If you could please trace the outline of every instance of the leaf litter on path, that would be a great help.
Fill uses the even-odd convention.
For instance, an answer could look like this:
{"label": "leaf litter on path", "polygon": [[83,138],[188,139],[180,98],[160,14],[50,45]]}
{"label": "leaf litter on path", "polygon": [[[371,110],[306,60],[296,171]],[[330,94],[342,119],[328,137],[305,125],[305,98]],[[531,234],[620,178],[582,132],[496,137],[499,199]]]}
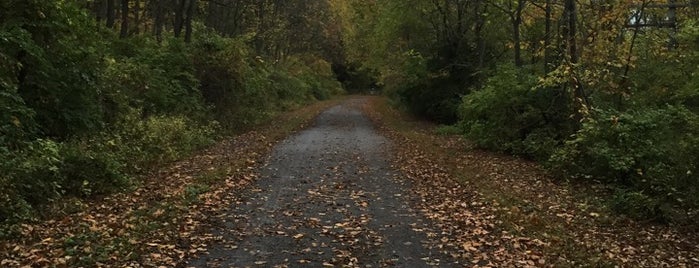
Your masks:
{"label": "leaf litter on path", "polygon": [[387,140],[376,133],[372,124],[359,110],[365,98],[356,98],[322,112],[312,127],[288,138],[275,148],[251,189],[239,191],[236,195],[240,202],[218,216],[223,224],[212,226],[210,234],[223,236],[225,240],[237,244],[237,249],[227,249],[218,244],[210,245],[209,253],[190,260],[188,265],[194,267],[242,267],[263,259],[269,267],[283,267],[304,264],[313,266],[368,267],[396,267],[462,266],[438,248],[429,246],[440,242],[437,237],[429,237],[430,221],[411,206],[410,185],[389,165],[386,148],[391,147]]}
{"label": "leaf litter on path", "polygon": [[74,206],[73,211],[63,212],[45,219],[23,224],[22,236],[14,239],[0,241],[0,267],[174,267],[180,265],[187,256],[200,254],[207,251],[208,245],[216,241],[221,241],[222,237],[200,232],[212,220],[211,216],[237,202],[229,193],[243,188],[256,179],[255,171],[275,143],[306,124],[320,112],[338,102],[334,100],[319,103],[281,115],[271,123],[259,127],[255,130],[224,139],[210,148],[197,153],[190,157],[144,174],[140,179],[142,184],[129,191],[106,196],[93,200],[62,200],[61,205]]}

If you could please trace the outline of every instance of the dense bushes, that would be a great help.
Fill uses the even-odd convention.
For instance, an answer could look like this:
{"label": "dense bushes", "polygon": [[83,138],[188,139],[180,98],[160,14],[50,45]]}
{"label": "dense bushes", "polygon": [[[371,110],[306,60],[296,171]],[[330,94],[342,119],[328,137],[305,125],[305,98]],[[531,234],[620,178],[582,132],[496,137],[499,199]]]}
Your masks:
{"label": "dense bushes", "polygon": [[108,110],[104,111],[108,119],[117,120],[120,115],[128,112],[131,107],[136,107],[142,110],[144,117],[161,114],[187,116],[193,118],[201,119],[206,116],[207,108],[199,88],[199,81],[192,73],[195,68],[189,60],[189,49],[179,40],[171,39],[159,46],[154,40],[140,40],[144,38],[134,38],[132,42],[120,45],[125,54],[117,54],[107,55],[105,62],[105,68],[100,81],[104,93],[103,104]]}
{"label": "dense bushes", "polygon": [[337,79],[341,82],[344,88],[350,93],[366,93],[380,89],[379,88],[377,79],[379,74],[375,70],[368,68],[363,68],[358,62],[352,62],[350,63],[337,63],[332,66],[333,72],[337,75]]}
{"label": "dense bushes", "polygon": [[697,212],[699,208],[699,181],[696,168],[699,161],[699,115],[688,106],[697,91],[690,79],[677,91],[669,94],[663,91],[654,95],[652,90],[646,89],[629,100],[626,111],[612,109],[618,97],[601,93],[594,96],[596,102],[607,108],[598,108],[578,116],[583,119],[582,125],[573,120],[575,114],[569,93],[560,88],[545,86],[525,69],[503,64],[487,81],[483,87],[464,97],[460,109],[460,122],[456,125],[464,135],[478,146],[533,158],[543,162],[559,177],[602,182],[613,186],[615,192],[609,207],[635,218],[686,223],[697,220]]}
{"label": "dense bushes", "polygon": [[194,72],[201,85],[201,90],[206,101],[214,106],[215,116],[226,128],[234,131],[259,122],[280,111],[286,110],[311,101],[324,99],[341,92],[341,86],[335,78],[328,62],[311,55],[290,57],[281,62],[269,62],[258,56],[253,57],[251,51],[242,39],[223,38],[212,32],[200,31],[201,36],[192,44],[192,53],[190,57],[196,68]]}
{"label": "dense bushes", "polygon": [[225,38],[198,24],[193,42],[188,44],[165,33],[161,43],[150,37],[140,36],[118,39],[113,31],[98,26],[82,7],[71,1],[11,1],[0,4],[0,165],[0,236],[7,235],[15,224],[39,216],[44,206],[67,196],[82,198],[111,193],[131,186],[136,178],[148,168],[176,160],[211,143],[220,135],[240,131],[281,111],[340,93],[341,87],[334,77],[329,63],[318,57],[310,55],[289,56],[281,61],[269,61],[253,53],[245,39]]}
{"label": "dense bushes", "polygon": [[537,160],[549,167],[563,180],[602,181],[616,193],[610,206],[635,218],[678,221],[695,214],[699,205],[696,198],[699,181],[692,163],[697,162],[696,120],[699,110],[699,26],[696,4],[675,10],[671,5],[660,5],[640,11],[626,4],[614,3],[583,5],[567,0],[565,5],[530,5],[523,1],[487,5],[475,0],[471,5],[451,5],[449,1],[423,1],[390,0],[377,3],[355,3],[339,8],[349,21],[347,49],[351,60],[363,63],[358,68],[380,70],[379,79],[394,102],[417,116],[448,125],[437,129],[438,133],[460,133],[478,146]]}
{"label": "dense bushes", "polygon": [[[459,126],[468,138],[483,147],[531,157],[546,162],[553,172],[563,178],[600,181],[614,186],[616,192],[610,202],[611,208],[635,218],[686,223],[696,220],[699,203],[699,181],[695,172],[699,161],[699,116],[685,105],[691,98],[680,97],[697,90],[682,90],[663,98],[641,95],[633,100],[634,105],[623,111],[617,111],[612,108],[596,109],[585,115],[582,125],[575,131],[576,124],[570,117],[574,113],[563,94],[556,89],[539,88],[532,75],[527,75],[525,71],[506,67],[498,70],[497,74],[490,78],[483,88],[465,97],[461,106],[461,120]],[[662,100],[674,104],[651,106]],[[600,95],[598,102],[603,104],[605,95]]]}
{"label": "dense bushes", "polygon": [[465,72],[457,67],[432,70],[435,66],[430,66],[429,60],[416,51],[411,50],[401,55],[401,61],[395,70],[383,75],[383,80],[387,83],[385,93],[411,113],[423,118],[446,124],[454,124],[458,119],[458,109],[462,97],[470,92],[472,83],[476,83],[474,77],[464,78],[458,74]]}
{"label": "dense bushes", "polygon": [[419,116],[441,123],[450,124],[457,121],[458,109],[460,97],[466,93],[463,87],[447,78],[437,78],[423,81],[423,82],[405,86],[399,89],[397,93],[401,103],[405,105],[410,112]]}
{"label": "dense bushes", "polygon": [[9,68],[2,73],[3,93],[21,96],[25,106],[35,112],[33,118],[39,130],[46,136],[65,138],[70,135],[99,129],[101,121],[101,112],[98,104],[99,92],[95,90],[101,68],[100,55],[98,51],[104,49],[103,43],[99,41],[98,32],[94,31],[94,23],[73,2],[29,0],[31,1],[4,1],[0,9],[0,45],[3,49],[4,58],[9,62]]}
{"label": "dense bushes", "polygon": [[643,218],[683,220],[695,213],[699,205],[699,182],[697,175],[697,168],[699,164],[699,116],[681,106],[669,106],[661,108],[634,109],[624,112],[605,110],[597,111],[584,123],[582,128],[550,159],[554,169],[569,177],[598,180],[620,186],[614,202],[614,207],[635,217]]}
{"label": "dense bushes", "polygon": [[560,143],[566,137],[571,133],[571,126],[568,120],[568,115],[572,112],[564,93],[559,89],[553,88],[537,87],[536,75],[521,71],[510,65],[504,65],[499,68],[494,76],[490,77],[483,88],[464,97],[460,109],[460,126],[468,138],[475,142],[479,146],[520,155],[533,157],[540,160],[545,160]]}

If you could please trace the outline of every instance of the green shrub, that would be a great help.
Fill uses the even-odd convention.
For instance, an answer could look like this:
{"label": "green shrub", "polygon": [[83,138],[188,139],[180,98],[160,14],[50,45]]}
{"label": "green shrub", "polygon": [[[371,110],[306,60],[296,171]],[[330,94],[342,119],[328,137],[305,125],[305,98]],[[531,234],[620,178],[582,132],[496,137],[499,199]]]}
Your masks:
{"label": "green shrub", "polygon": [[206,102],[214,106],[215,115],[225,129],[237,131],[258,123],[272,115],[277,101],[275,88],[269,78],[270,72],[263,60],[258,57],[254,58],[250,56],[249,47],[241,39],[224,38],[210,31],[201,31],[200,36],[192,45],[192,51],[189,58],[195,67],[194,74],[201,84],[200,89]]}
{"label": "green shrub", "polygon": [[119,39],[112,30],[97,25],[93,17],[77,1],[8,0],[0,3],[0,133],[0,237],[12,231],[11,226],[36,216],[38,211],[48,203],[66,196],[82,198],[111,193],[130,186],[132,178],[146,168],[180,159],[192,152],[210,144],[216,139],[221,127],[236,131],[261,122],[277,112],[339,93],[339,83],[335,80],[329,63],[314,55],[289,56],[281,62],[252,56],[252,50],[243,38],[226,38],[196,23],[195,39],[189,44],[178,38],[166,38],[161,42],[144,35]]}
{"label": "green shrub", "polygon": [[618,189],[611,200],[611,207],[616,211],[624,214],[636,219],[657,219],[657,215],[662,215],[663,211],[657,199],[647,195],[641,191],[638,191]]}
{"label": "green shrub", "polygon": [[324,99],[339,92],[338,82],[334,78],[330,64],[314,56],[287,57],[283,62],[269,62],[261,57],[253,57],[250,49],[242,39],[225,38],[210,31],[202,30],[192,46],[190,58],[195,68],[194,72],[201,85],[201,91],[206,102],[213,105],[216,117],[225,129],[237,132],[259,123],[278,112],[290,109],[317,99]]}
{"label": "green shrub", "polygon": [[12,150],[17,149],[25,145],[24,143],[35,136],[37,126],[34,120],[34,111],[28,108],[22,99],[14,90],[0,89],[0,117],[0,150]]}
{"label": "green shrub", "polygon": [[144,152],[149,156],[150,160],[158,163],[162,163],[175,160],[185,155],[212,143],[215,130],[214,126],[200,126],[189,121],[188,119],[181,117],[158,116],[148,118],[145,122],[141,122],[139,128],[142,130],[140,139],[134,139],[141,143],[140,146]]}
{"label": "green shrub", "polygon": [[137,172],[147,166],[164,163],[172,161],[212,143],[217,135],[218,124],[215,120],[205,125],[195,123],[183,116],[151,116],[142,120],[142,114],[136,110],[132,110],[127,114],[111,129],[90,141],[94,144],[93,149],[99,151],[106,151],[116,156],[119,161],[125,164],[127,171],[131,173]]}
{"label": "green shrub", "polygon": [[300,104],[304,104],[310,102],[313,98],[311,88],[312,87],[303,80],[292,75],[285,70],[277,68],[269,74],[269,79],[276,94],[275,98],[277,103],[276,109],[282,111],[291,109]]}
{"label": "green shrub", "polygon": [[3,155],[4,164],[2,168],[9,181],[10,186],[18,196],[17,198],[22,199],[32,206],[48,202],[60,197],[64,193],[61,185],[62,177],[60,170],[63,160],[61,154],[61,149],[60,144],[50,140],[37,140],[28,144],[23,148]]}
{"label": "green shrub", "polygon": [[448,77],[443,77],[439,78],[429,79],[414,84],[406,85],[398,89],[397,93],[401,103],[405,105],[412,114],[441,123],[448,124],[455,123],[458,118],[458,109],[461,97],[468,92],[467,88],[459,83],[454,81]]}
{"label": "green shrub", "polygon": [[353,94],[369,92],[371,89],[376,87],[378,82],[377,80],[379,75],[377,71],[371,68],[367,68],[356,62],[354,62],[347,64],[335,64],[332,68],[343,88],[348,92]]}
{"label": "green shrub", "polygon": [[[549,159],[553,169],[568,177],[598,180],[615,185],[630,192],[631,196],[624,194],[622,200],[640,201],[634,207],[616,206],[623,211],[639,216],[664,220],[680,220],[695,212],[699,205],[699,180],[697,176],[697,166],[699,162],[699,116],[682,106],[669,106],[662,108],[654,108],[644,107],[623,112],[611,110],[598,110],[585,122],[580,130],[559,150]],[[645,206],[641,210],[637,206]]]}
{"label": "green shrub", "polygon": [[199,89],[199,82],[193,74],[191,63],[187,61],[188,53],[186,49],[181,47],[176,40],[172,40],[162,47],[152,43],[142,49],[138,56],[131,58],[108,58],[107,67],[102,75],[102,84],[106,97],[103,102],[108,120],[111,124],[123,113],[132,108],[142,109],[145,115],[179,115],[188,116],[195,119],[203,119],[207,113],[207,109]]}
{"label": "green shrub", "polygon": [[460,126],[456,125],[440,125],[435,131],[437,134],[442,135],[456,135],[463,134],[463,130]]}
{"label": "green shrub", "polygon": [[283,111],[299,105],[308,103],[314,100],[322,100],[330,98],[330,96],[338,94],[342,91],[340,83],[335,78],[332,72],[330,63],[313,55],[307,55],[300,57],[290,57],[285,63],[271,66],[272,71],[269,77],[273,83],[273,86],[276,90],[279,103],[278,108]]}
{"label": "green shrub", "polygon": [[0,237],[14,235],[18,230],[16,224],[36,217],[36,207],[60,198],[64,192],[61,182],[63,177],[60,171],[62,160],[60,153],[60,144],[49,140],[36,140],[36,141],[24,143],[22,147],[12,150],[0,149]]}
{"label": "green shrub", "polygon": [[31,220],[34,216],[34,212],[30,204],[27,203],[24,199],[18,198],[19,194],[13,189],[15,187],[6,178],[2,177],[0,180],[0,202],[0,238],[12,237],[20,231],[19,224],[25,221]]}
{"label": "green shrub", "polygon": [[559,89],[543,88],[536,88],[536,77],[523,70],[510,65],[505,65],[500,67],[496,75],[488,79],[484,87],[464,97],[460,109],[460,125],[463,129],[466,137],[481,147],[532,157],[536,159],[547,159],[552,152],[570,132],[569,117],[571,113],[565,94]]}
{"label": "green shrub", "polygon": [[294,64],[294,66],[298,66],[298,70],[294,70],[294,68],[289,68],[289,73],[294,76],[296,76],[307,84],[310,88],[310,92],[316,100],[324,100],[329,98],[334,95],[342,94],[344,91],[341,84],[337,79],[330,63],[325,60],[314,55],[304,55],[293,61],[293,63],[298,62],[298,64]]}
{"label": "green shrub", "polygon": [[95,195],[101,195],[115,192],[129,186],[131,182],[129,177],[125,173],[124,163],[119,157],[106,151],[99,150],[86,144],[74,143],[68,143],[63,146],[61,154],[63,160],[60,169],[62,179],[63,177],[62,186],[66,195],[81,197],[89,197]]}
{"label": "green shrub", "polygon": [[[11,0],[2,2],[0,14],[0,44],[4,50],[2,57],[15,65],[2,73],[5,77],[9,73],[13,77],[9,84],[14,84],[27,107],[33,110],[37,127],[47,136],[64,139],[74,134],[84,133],[101,128],[102,117],[97,82],[102,67],[100,51],[105,50],[92,18],[74,1],[63,1]],[[7,78],[2,77],[3,84],[8,84]]]}

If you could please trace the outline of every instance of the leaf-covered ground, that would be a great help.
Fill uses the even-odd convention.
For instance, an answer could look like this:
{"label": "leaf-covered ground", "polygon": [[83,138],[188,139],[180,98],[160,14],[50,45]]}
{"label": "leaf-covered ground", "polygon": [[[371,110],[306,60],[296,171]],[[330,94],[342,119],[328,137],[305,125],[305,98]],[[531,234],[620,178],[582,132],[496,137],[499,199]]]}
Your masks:
{"label": "leaf-covered ground", "polygon": [[220,212],[218,223],[211,232],[221,240],[210,246],[210,251],[186,264],[196,267],[248,267],[258,265],[269,267],[318,266],[359,267],[462,267],[455,259],[443,252],[441,237],[435,236],[434,226],[420,213],[412,209],[410,204],[420,201],[410,194],[410,183],[392,169],[388,160],[388,140],[378,134],[369,119],[361,113],[361,105],[367,101],[363,98],[353,98],[322,113],[312,127],[294,135],[276,146],[268,162],[260,171],[259,179],[249,189],[242,190],[228,210]]}
{"label": "leaf-covered ground", "polygon": [[269,123],[244,134],[225,139],[214,146],[193,156],[141,177],[142,184],[135,189],[96,200],[62,200],[56,207],[57,215],[45,220],[22,225],[22,235],[16,239],[0,241],[0,267],[173,267],[181,263],[186,257],[206,250],[206,244],[216,238],[201,232],[202,224],[209,221],[209,216],[230,204],[230,193],[243,188],[255,179],[255,170],[277,142],[303,127],[322,111],[336,104],[336,100],[318,103],[280,116]]}
{"label": "leaf-covered ground", "polygon": [[603,201],[609,194],[603,186],[565,183],[551,177],[533,162],[475,149],[458,136],[435,135],[436,127],[410,118],[390,108],[385,99],[373,98],[364,110],[394,143],[395,166],[413,181],[416,194],[423,198],[419,208],[441,228],[441,237],[448,252],[469,261],[475,266],[506,267],[529,267],[533,266],[578,267],[618,266],[627,267],[699,267],[699,236],[694,232],[661,225],[634,222],[607,210]]}
{"label": "leaf-covered ground", "polygon": [[[634,222],[604,209],[606,190],[604,186],[561,182],[552,178],[534,163],[511,157],[473,149],[461,137],[435,134],[435,126],[411,119],[389,107],[383,98],[369,97],[351,100],[355,111],[358,104],[386,139],[373,144],[345,140],[340,136],[324,134],[308,140],[310,147],[298,146],[293,138],[275,146],[281,140],[335,103],[325,102],[287,114],[254,131],[225,140],[209,149],[143,178],[143,184],[134,190],[90,201],[64,201],[57,205],[63,213],[43,221],[24,224],[22,237],[0,242],[0,267],[134,267],[235,266],[241,263],[251,266],[393,266],[416,265],[486,267],[616,266],[629,267],[699,267],[698,235],[693,232],[662,225]],[[352,132],[362,115],[351,111],[343,120],[329,121],[326,126]],[[288,161],[290,154],[278,150],[318,152],[300,160]],[[316,161],[322,168],[309,164]]]}

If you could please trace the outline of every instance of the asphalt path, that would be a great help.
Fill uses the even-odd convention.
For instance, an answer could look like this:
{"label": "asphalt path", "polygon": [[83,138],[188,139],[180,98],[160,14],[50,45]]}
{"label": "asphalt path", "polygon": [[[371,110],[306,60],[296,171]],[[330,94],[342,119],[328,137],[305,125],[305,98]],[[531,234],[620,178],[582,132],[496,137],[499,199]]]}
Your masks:
{"label": "asphalt path", "polygon": [[390,142],[376,131],[370,120],[362,113],[361,106],[367,100],[360,98],[353,98],[329,109],[320,114],[311,127],[284,140],[275,147],[266,164],[259,171],[260,177],[251,187],[241,190],[238,200],[225,214],[218,217],[219,223],[210,231],[221,240],[209,246],[207,253],[189,261],[188,267],[456,267],[462,267],[440,251],[439,244],[430,233],[430,223],[418,212],[410,208],[417,201],[411,194],[411,184],[390,166]]}

